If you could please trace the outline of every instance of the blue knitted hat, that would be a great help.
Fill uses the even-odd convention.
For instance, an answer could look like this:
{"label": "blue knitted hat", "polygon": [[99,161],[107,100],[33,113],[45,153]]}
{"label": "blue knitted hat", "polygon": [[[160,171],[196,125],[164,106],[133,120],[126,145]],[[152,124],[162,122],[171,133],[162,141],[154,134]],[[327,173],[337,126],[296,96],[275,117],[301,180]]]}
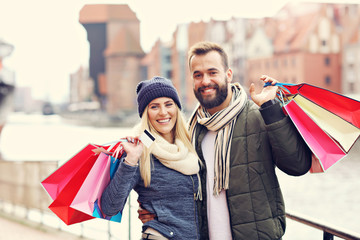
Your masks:
{"label": "blue knitted hat", "polygon": [[178,94],[175,88],[170,80],[165,78],[156,76],[149,80],[145,80],[140,82],[137,86],[136,90],[139,116],[141,117],[147,105],[153,100],[160,97],[167,97],[172,98],[181,110],[181,105]]}

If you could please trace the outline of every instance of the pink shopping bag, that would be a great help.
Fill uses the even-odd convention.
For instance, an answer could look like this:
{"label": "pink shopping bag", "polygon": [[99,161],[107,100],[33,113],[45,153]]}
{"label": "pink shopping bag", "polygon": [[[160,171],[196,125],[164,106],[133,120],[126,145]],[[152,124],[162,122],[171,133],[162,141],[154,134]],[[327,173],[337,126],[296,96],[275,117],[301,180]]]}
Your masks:
{"label": "pink shopping bag", "polygon": [[319,169],[315,170],[316,166],[316,159],[317,159],[322,171],[326,171],[327,169],[346,156],[346,154],[338,144],[326,133],[299,107],[295,101],[291,101],[285,105],[284,108],[293,122],[299,132],[315,156],[317,158],[313,159],[314,167],[312,172],[321,172]]}
{"label": "pink shopping bag", "polygon": [[123,148],[120,146],[118,146],[112,155],[112,156],[103,152],[100,153],[96,161],[83,183],[70,205],[70,207],[82,212],[98,218],[101,218],[117,222],[121,222],[121,212],[114,216],[106,216],[102,211],[100,206],[100,202],[101,196],[104,190],[109,183],[118,166],[119,162],[118,157],[121,157],[124,152]]}

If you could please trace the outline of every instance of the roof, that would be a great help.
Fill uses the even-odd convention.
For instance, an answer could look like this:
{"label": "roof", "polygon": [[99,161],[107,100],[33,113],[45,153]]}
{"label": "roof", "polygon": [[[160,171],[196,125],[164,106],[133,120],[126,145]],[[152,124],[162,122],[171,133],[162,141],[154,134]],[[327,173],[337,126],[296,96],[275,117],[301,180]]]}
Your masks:
{"label": "roof", "polygon": [[127,4],[92,4],[88,5],[84,5],[80,11],[79,22],[83,24],[94,23],[102,23],[107,22],[110,20],[134,20],[138,21],[135,12],[133,12]]}
{"label": "roof", "polygon": [[314,24],[316,24],[316,20],[318,17],[318,13],[311,13],[296,17],[290,20],[285,20],[279,23],[278,28],[277,34],[275,35],[274,44],[274,48],[276,52],[281,52],[285,51],[298,50],[303,48],[306,41],[313,28]]}

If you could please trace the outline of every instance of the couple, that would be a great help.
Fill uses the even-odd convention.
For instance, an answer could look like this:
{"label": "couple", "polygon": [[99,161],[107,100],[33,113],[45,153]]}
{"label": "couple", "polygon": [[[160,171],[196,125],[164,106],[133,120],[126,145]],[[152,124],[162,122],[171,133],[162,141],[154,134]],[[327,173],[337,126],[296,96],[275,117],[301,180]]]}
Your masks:
{"label": "couple", "polygon": [[[288,118],[283,113],[279,103],[274,102],[277,86],[265,87],[260,94],[255,93],[254,85],[250,86],[251,102],[240,85],[231,83],[233,74],[228,65],[227,55],[219,45],[209,42],[201,42],[194,45],[189,51],[188,62],[193,82],[194,93],[201,104],[191,116],[188,130],[181,109],[181,104],[177,93],[170,80],[159,77],[140,82],[137,87],[138,112],[141,118],[139,133],[147,129],[157,138],[150,148],[144,147],[138,137],[128,137],[128,143],[122,143],[127,155],[121,163],[114,177],[102,195],[101,206],[104,213],[112,216],[122,209],[132,188],[138,193],[141,206],[153,215],[150,221],[144,221],[142,239],[223,239],[281,239],[285,230],[285,208],[279,184],[275,172],[275,166],[290,175],[298,176],[306,173],[311,167],[311,152]],[[276,80],[263,75],[260,80],[274,84]]]}

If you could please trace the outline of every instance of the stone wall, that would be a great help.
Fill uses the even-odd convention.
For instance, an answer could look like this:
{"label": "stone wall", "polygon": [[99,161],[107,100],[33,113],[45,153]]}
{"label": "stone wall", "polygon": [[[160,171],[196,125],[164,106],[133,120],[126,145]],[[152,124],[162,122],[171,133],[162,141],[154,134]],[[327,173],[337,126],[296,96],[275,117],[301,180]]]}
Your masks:
{"label": "stone wall", "polygon": [[51,202],[51,198],[42,187],[41,181],[51,174],[58,166],[58,161],[52,161],[47,162],[41,161],[26,161],[22,162],[14,161],[0,161],[0,200],[6,201],[15,205],[20,205],[26,208],[33,208],[41,210],[47,210]]}

